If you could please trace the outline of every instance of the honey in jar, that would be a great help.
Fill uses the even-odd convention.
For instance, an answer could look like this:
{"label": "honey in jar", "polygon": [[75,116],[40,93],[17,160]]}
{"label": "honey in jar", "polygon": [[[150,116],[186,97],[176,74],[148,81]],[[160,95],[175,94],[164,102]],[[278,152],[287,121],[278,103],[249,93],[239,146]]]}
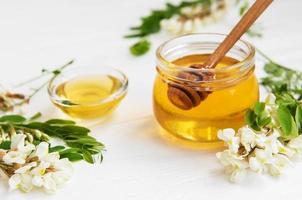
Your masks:
{"label": "honey in jar", "polygon": [[[224,35],[214,34],[193,34],[183,36],[169,41],[163,44],[157,51],[158,63],[157,68],[158,74],[155,80],[153,99],[154,114],[165,134],[184,141],[188,141],[193,145],[197,144],[204,148],[210,148],[222,145],[217,136],[218,129],[232,128],[237,129],[244,125],[244,118],[245,112],[257,102],[259,97],[259,92],[258,83],[254,73],[254,50],[253,46],[242,40],[238,42],[214,69],[196,69],[189,67],[191,66],[204,63],[208,57],[225,37]],[[187,109],[181,108],[174,104],[169,97],[169,88],[172,84],[179,88],[183,87],[190,88],[200,93],[208,94],[195,106]],[[205,73],[214,75],[212,79],[196,80],[190,80],[180,76],[184,71],[187,73]]]}

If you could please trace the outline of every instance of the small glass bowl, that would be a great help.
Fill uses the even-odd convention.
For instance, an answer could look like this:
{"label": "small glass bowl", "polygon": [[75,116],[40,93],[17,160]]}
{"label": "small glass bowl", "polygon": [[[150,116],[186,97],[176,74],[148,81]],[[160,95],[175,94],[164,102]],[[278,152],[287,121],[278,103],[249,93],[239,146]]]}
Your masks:
{"label": "small glass bowl", "polygon": [[[118,70],[113,68],[107,67],[100,67],[96,68],[86,67],[77,68],[69,69],[65,70],[60,74],[51,79],[48,86],[48,92],[51,102],[66,114],[74,119],[81,121],[101,121],[112,113],[126,95],[128,88],[128,79],[125,74]],[[64,87],[72,81],[77,80],[84,80],[87,82],[91,81],[89,77],[93,77],[94,82],[102,81],[102,78],[107,81],[114,80],[112,83],[112,87],[116,87],[115,89],[109,92],[105,97],[93,102],[83,102],[74,101],[68,98],[68,95],[60,95],[58,91],[60,91],[62,87]],[[92,87],[90,83],[85,85],[77,86],[73,87],[75,91],[74,92],[78,92],[80,90],[89,89]],[[76,93],[72,97],[78,97]],[[85,101],[86,97],[81,98]],[[87,91],[87,95],[89,95],[89,91]],[[73,91],[72,89],[69,91]]]}

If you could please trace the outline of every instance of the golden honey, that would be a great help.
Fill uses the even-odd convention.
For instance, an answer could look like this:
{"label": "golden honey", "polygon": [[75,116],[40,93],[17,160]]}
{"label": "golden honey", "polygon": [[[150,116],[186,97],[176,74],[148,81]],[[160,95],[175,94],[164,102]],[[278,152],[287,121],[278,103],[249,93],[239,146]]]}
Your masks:
{"label": "golden honey", "polygon": [[194,64],[203,64],[210,54],[199,54],[187,55],[168,62],[159,62],[160,66],[157,67],[158,73],[154,83],[153,102],[154,113],[157,120],[164,131],[164,135],[174,139],[177,138],[181,141],[189,141],[189,145],[196,146],[196,144],[203,148],[208,148],[220,146],[221,144],[217,137],[217,132],[219,129],[232,128],[237,129],[244,125],[244,117],[246,110],[250,108],[258,101],[259,95],[258,83],[254,73],[254,65],[252,60],[250,63],[245,63],[245,67],[241,66],[240,61],[231,57],[224,57],[214,70],[216,74],[215,79],[207,82],[193,83],[195,87],[211,92],[199,105],[189,110],[184,110],[177,107],[171,102],[167,95],[169,83],[188,84],[185,80],[181,81],[177,80],[177,73],[172,70],[176,69],[180,71]]}
{"label": "golden honey", "polygon": [[55,105],[61,109],[65,113],[74,118],[83,119],[93,119],[103,117],[111,113],[117,106],[124,97],[126,92],[118,95],[114,95],[123,87],[123,83],[117,78],[113,76],[109,75],[85,75],[81,76],[77,76],[65,82],[60,83],[54,90],[55,96],[60,100],[53,101]]}

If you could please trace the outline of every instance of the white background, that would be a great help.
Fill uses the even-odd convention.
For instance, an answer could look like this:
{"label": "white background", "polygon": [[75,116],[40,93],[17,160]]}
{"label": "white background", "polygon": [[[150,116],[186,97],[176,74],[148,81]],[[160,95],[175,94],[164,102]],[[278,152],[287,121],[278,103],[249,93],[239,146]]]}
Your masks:
{"label": "white background", "polygon": [[[215,151],[190,150],[173,145],[164,140],[159,134],[158,127],[152,114],[152,86],[155,73],[155,58],[154,51],[159,44],[169,38],[164,35],[154,36],[152,50],[148,55],[138,58],[133,58],[128,51],[128,46],[136,41],[123,39],[122,36],[127,33],[128,27],[139,22],[139,17],[149,13],[150,9],[162,7],[165,1],[161,0],[146,1],[142,0],[70,0],[0,0],[0,82],[5,85],[11,85],[39,74],[42,67],[53,68],[62,64],[75,57],[77,63],[73,66],[93,66],[100,67],[113,66],[120,69],[128,75],[130,82],[130,86],[128,95],[111,119],[97,127],[93,128],[92,134],[106,144],[105,161],[100,165],[89,165],[85,163],[75,163],[75,172],[72,180],[54,195],[49,196],[37,191],[31,194],[23,194],[17,191],[9,194],[7,185],[5,181],[0,180],[0,199],[14,199],[18,200],[27,199],[71,199],[76,200],[85,199],[144,200],[239,199],[301,199],[302,164],[296,164],[289,169],[286,174],[276,179],[265,176],[249,175],[243,183],[238,185],[230,184],[222,174],[222,168],[215,158]],[[260,22],[264,29],[264,38],[252,41],[256,46],[280,62],[296,69],[300,68],[302,52],[302,1],[296,0],[275,0],[268,12],[262,17]],[[32,102],[31,112],[42,111],[46,118],[60,115],[49,102],[46,91],[42,91]],[[234,23],[234,17],[230,16],[218,24],[206,27],[205,32],[216,32],[227,33]],[[261,64],[257,69],[257,74],[261,75]]]}

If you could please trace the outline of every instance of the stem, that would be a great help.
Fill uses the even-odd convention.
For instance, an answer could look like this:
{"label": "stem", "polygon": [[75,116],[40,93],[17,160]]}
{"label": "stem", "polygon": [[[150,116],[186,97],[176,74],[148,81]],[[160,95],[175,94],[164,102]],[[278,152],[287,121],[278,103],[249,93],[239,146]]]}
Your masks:
{"label": "stem", "polygon": [[257,47],[256,49],[257,53],[258,53],[264,58],[268,61],[270,62],[275,63],[272,59],[259,49]]}
{"label": "stem", "polygon": [[50,73],[54,73],[51,71],[46,71],[44,72],[40,75],[25,81],[20,83],[15,86],[16,87],[20,87],[28,84],[37,80],[38,80],[43,77],[50,74]]}
{"label": "stem", "polygon": [[[13,106],[20,106],[28,102],[33,97],[48,84],[49,80],[48,80],[41,85],[41,86],[34,90],[35,91],[31,94],[25,99],[19,102],[14,104]],[[70,61],[58,68],[52,71],[50,71],[47,74],[51,73],[53,74],[52,78],[53,78],[59,75],[61,72],[63,70],[74,62],[74,60],[72,60]],[[24,83],[27,84],[42,77],[46,75],[46,74],[43,74],[39,76],[23,83],[24,86]],[[20,87],[23,84],[19,84]]]}
{"label": "stem", "polygon": [[34,120],[39,118],[43,115],[39,112],[33,115],[33,116],[29,118],[29,121],[34,121]]}
{"label": "stem", "polygon": [[35,77],[20,83],[15,86],[16,87],[20,87],[28,84],[37,80],[38,80],[43,77],[47,75],[52,74],[56,75],[56,73],[61,71],[69,65],[70,65],[75,61],[73,60],[70,61],[62,66],[52,71],[47,71],[49,70],[43,71],[44,72],[40,75]]}
{"label": "stem", "polygon": [[293,72],[297,72],[295,70],[291,69],[280,64],[279,64],[273,60],[267,55],[259,49],[257,47],[256,50],[258,54],[259,52],[259,56],[260,55],[265,59],[271,63],[272,63],[285,70]]}

